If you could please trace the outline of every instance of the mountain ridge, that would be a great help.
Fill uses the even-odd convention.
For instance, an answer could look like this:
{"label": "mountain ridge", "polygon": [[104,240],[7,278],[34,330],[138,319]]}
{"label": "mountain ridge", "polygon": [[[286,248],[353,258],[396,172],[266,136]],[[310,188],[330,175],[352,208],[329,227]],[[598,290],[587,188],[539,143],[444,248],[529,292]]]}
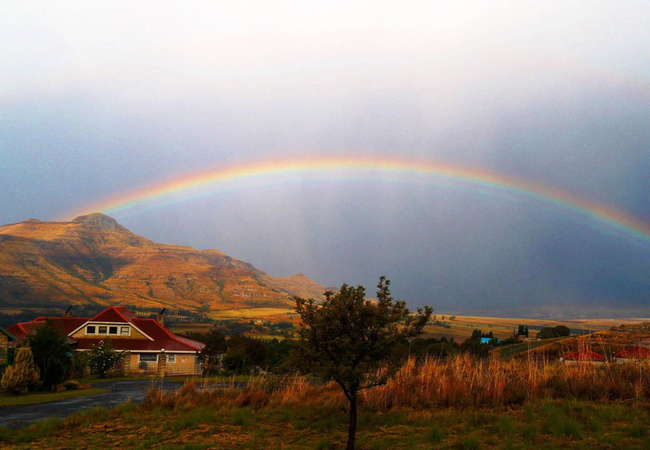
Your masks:
{"label": "mountain ridge", "polygon": [[98,213],[78,217],[68,222],[47,222],[36,219],[0,226],[0,307],[26,308],[77,305],[106,306],[124,304],[152,307],[184,308],[194,310],[207,307],[212,310],[260,307],[293,307],[292,296],[321,298],[326,288],[300,274],[284,277],[274,277],[248,263],[231,257],[217,250],[196,250],[191,247],[157,243],[131,232],[111,217]]}

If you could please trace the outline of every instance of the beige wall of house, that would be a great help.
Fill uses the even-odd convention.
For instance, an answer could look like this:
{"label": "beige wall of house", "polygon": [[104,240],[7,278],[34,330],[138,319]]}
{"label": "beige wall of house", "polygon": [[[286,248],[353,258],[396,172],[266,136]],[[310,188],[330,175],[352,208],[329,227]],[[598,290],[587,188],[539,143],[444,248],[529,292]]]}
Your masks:
{"label": "beige wall of house", "polygon": [[[166,360],[165,369],[165,373],[197,373],[197,365],[199,362],[196,354],[165,353]],[[147,364],[146,373],[155,373],[159,370],[158,363],[161,353],[132,353],[130,355],[130,369],[132,373],[142,373],[146,370],[139,368],[143,358],[145,363]],[[143,355],[142,359],[139,355]]]}
{"label": "beige wall of house", "polygon": [[0,364],[2,364],[6,362],[7,353],[9,340],[8,337],[4,333],[0,332]]}

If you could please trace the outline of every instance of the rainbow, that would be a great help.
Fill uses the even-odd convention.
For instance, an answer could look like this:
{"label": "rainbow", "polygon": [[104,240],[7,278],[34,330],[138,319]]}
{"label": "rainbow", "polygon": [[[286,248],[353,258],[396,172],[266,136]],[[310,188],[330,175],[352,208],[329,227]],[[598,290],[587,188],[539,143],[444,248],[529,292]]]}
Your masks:
{"label": "rainbow", "polygon": [[72,217],[93,212],[114,213],[137,208],[143,208],[154,204],[171,202],[241,188],[262,186],[278,182],[307,181],[322,179],[362,179],[410,182],[417,180],[430,184],[446,182],[467,185],[481,189],[495,189],[513,192],[564,208],[650,243],[650,225],[624,212],[570,194],[561,190],[484,170],[461,166],[442,164],[424,160],[419,161],[395,158],[331,157],[319,158],[267,161],[222,167],[193,173],[109,198],[78,210]]}

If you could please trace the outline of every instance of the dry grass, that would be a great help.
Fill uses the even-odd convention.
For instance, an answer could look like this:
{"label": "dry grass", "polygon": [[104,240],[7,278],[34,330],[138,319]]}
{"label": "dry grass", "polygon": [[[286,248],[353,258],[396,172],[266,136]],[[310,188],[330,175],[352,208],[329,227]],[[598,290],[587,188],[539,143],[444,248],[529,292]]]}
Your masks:
{"label": "dry grass", "polygon": [[445,360],[429,359],[419,364],[412,359],[385,385],[363,394],[367,406],[375,410],[381,410],[397,407],[425,408],[432,406],[503,405],[523,403],[526,399],[551,398],[573,398],[587,400],[625,400],[650,398],[650,365],[647,361],[639,364],[579,364],[571,365],[547,361],[506,360],[495,358],[480,360],[464,354]]}
{"label": "dry grass", "polygon": [[[443,360],[432,358],[419,362],[411,357],[386,385],[361,392],[360,403],[365,409],[379,412],[402,408],[426,409],[435,406],[465,407],[470,406],[523,404],[526,400],[550,398],[562,399],[567,398],[602,401],[650,399],[650,362],[646,361],[638,364],[564,364],[554,361],[524,361],[519,359],[505,360],[497,358],[479,359],[466,355],[459,355]],[[347,402],[335,383],[316,384],[301,376],[283,377],[259,376],[252,378],[244,389],[236,389],[219,387],[213,388],[209,383],[199,386],[193,381],[189,381],[177,392],[165,393],[155,390],[149,391],[143,405],[147,407],[178,408],[191,408],[213,404],[232,407],[292,406],[336,410],[346,407]]]}
{"label": "dry grass", "polygon": [[[556,448],[607,449],[650,448],[650,401],[650,366],[646,363],[635,365],[566,365],[551,361],[479,359],[461,355],[445,359],[409,360],[387,385],[362,392],[359,421],[359,448],[395,450],[432,447],[450,449]],[[244,388],[239,388],[234,378],[225,386],[199,380],[189,380],[175,393],[150,389],[140,407],[129,403],[109,411],[100,408],[70,416],[63,420],[16,431],[0,429],[0,448],[79,449],[107,447],[151,448],[234,449],[274,448],[283,449],[345,448],[347,401],[336,384],[318,384],[302,376],[253,376]]]}

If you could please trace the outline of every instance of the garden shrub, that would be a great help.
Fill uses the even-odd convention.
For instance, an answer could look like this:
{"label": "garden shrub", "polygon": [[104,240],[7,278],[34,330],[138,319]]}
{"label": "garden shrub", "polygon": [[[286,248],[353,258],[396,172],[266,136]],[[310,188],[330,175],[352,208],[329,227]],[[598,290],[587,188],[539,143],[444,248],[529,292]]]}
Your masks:
{"label": "garden shrub", "polygon": [[14,365],[7,367],[0,382],[3,389],[8,392],[16,395],[27,392],[30,385],[36,385],[39,381],[39,374],[34,361],[32,353],[30,348],[26,347],[18,349]]}
{"label": "garden shrub", "polygon": [[67,380],[63,385],[66,390],[77,390],[80,388],[80,384],[78,381],[74,380]]}

